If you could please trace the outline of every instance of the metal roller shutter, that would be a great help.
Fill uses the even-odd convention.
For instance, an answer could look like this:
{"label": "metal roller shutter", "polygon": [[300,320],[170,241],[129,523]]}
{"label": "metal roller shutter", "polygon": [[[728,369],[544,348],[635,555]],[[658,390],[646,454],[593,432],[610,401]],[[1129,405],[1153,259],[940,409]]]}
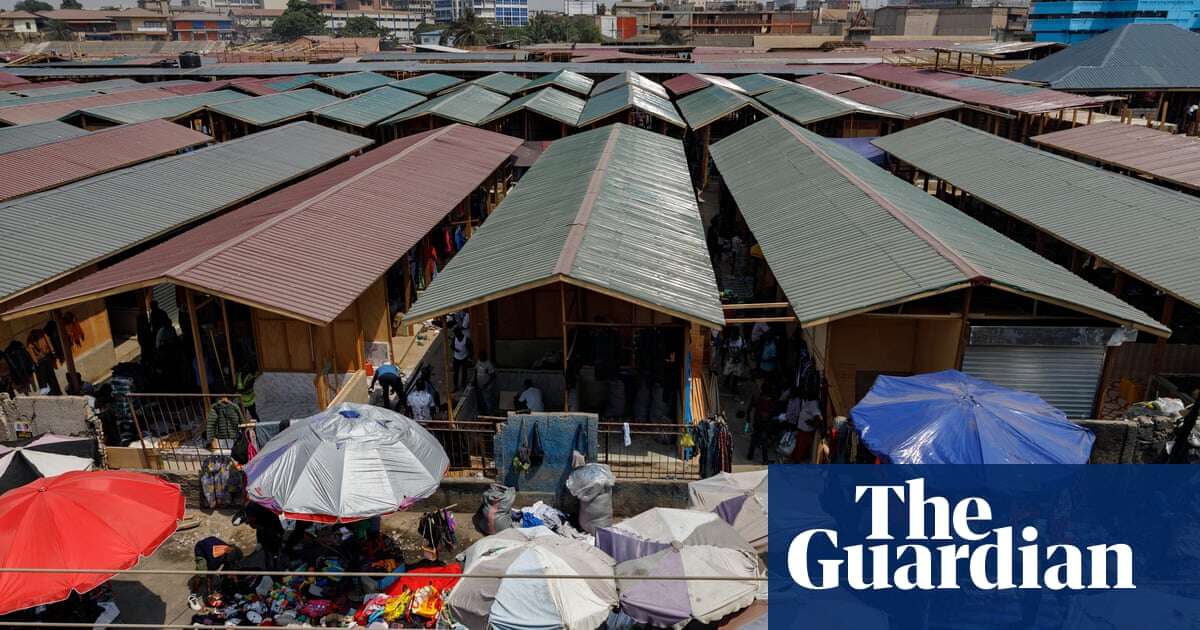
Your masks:
{"label": "metal roller shutter", "polygon": [[963,372],[999,385],[1036,394],[1072,418],[1086,418],[1091,416],[1105,357],[1106,346],[1030,346],[972,345],[967,348],[963,360]]}

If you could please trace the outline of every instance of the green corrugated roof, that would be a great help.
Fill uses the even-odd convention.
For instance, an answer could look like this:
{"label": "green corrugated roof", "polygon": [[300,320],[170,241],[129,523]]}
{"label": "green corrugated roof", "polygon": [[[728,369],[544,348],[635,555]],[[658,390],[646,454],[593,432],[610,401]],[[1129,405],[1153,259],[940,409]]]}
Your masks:
{"label": "green corrugated roof", "polygon": [[489,115],[508,101],[507,96],[473,85],[468,85],[454,91],[432,99],[420,104],[386,120],[382,124],[389,124],[411,119],[424,115],[436,115],[453,121],[476,126]]}
{"label": "green corrugated roof", "polygon": [[322,78],[317,75],[311,74],[303,74],[280,80],[264,83],[265,86],[278,91],[286,91],[291,90],[309,85]]}
{"label": "green corrugated roof", "polygon": [[495,111],[480,123],[484,124],[497,120],[520,110],[525,109],[569,125],[573,127],[577,125],[579,117],[585,105],[584,101],[576,96],[551,88],[545,88],[514,100]]}
{"label": "green corrugated roof", "polygon": [[497,72],[471,81],[470,83],[481,86],[496,92],[510,96],[520,91],[530,80],[512,74],[501,72]]}
{"label": "green corrugated roof", "polygon": [[714,327],[723,326],[723,313],[682,142],[660,134],[623,125],[612,125],[555,141],[411,308],[406,319],[418,320],[492,299],[504,292],[551,283],[559,279],[650,306],[660,311]]}
{"label": "green corrugated roof", "polygon": [[762,249],[762,253],[802,325],[812,325],[899,302],[982,283],[1037,298],[1043,298],[1125,324],[1160,332],[1166,329],[1144,313],[866,160],[847,148],[777,117],[769,117],[713,145],[712,157]]}
{"label": "green corrugated roof", "polygon": [[579,127],[602,120],[630,108],[634,108],[677,126],[686,128],[686,124],[670,101],[633,85],[625,85],[588,99],[579,119]]}
{"label": "green corrugated roof", "polygon": [[255,126],[268,126],[301,116],[314,110],[338,101],[337,97],[310,88],[306,88],[258,97],[250,98],[209,106],[210,110]]}
{"label": "green corrugated roof", "polygon": [[54,143],[89,134],[87,130],[56,120],[39,123],[0,128],[0,154],[7,153],[28,148]]}
{"label": "green corrugated roof", "polygon": [[66,119],[79,114],[85,114],[92,117],[117,123],[134,123],[157,119],[174,118],[207,106],[247,99],[247,95],[231,90],[220,90],[211,92],[146,101],[82,109],[62,117]]}
{"label": "green corrugated roof", "polygon": [[625,71],[595,85],[590,94],[594,96],[604,93],[625,85],[635,85],[668,100],[671,97],[664,86],[633,71]]}
{"label": "green corrugated roof", "polygon": [[317,116],[361,128],[373,125],[425,101],[425,97],[390,86],[383,86],[361,95],[325,106],[314,112]]}
{"label": "green corrugated roof", "polygon": [[752,98],[731,91],[717,85],[711,85],[679,100],[677,105],[684,118],[692,129],[700,129],[745,107],[750,107],[758,110],[769,115],[769,110]]}
{"label": "green corrugated roof", "polygon": [[323,87],[341,96],[349,96],[365,92],[386,85],[397,82],[389,76],[367,71],[322,78],[312,82],[317,86]]}
{"label": "green corrugated roof", "polygon": [[759,73],[757,74],[745,75],[731,78],[730,81],[747,92],[746,93],[752,96],[756,96],[784,86],[792,85],[792,83],[786,80]]}
{"label": "green corrugated roof", "polygon": [[0,204],[0,233],[5,234],[7,246],[0,248],[0,300],[110,256],[149,239],[191,223],[341,159],[371,143],[369,139],[305,122],[298,122],[190,152],[122,169]]}
{"label": "green corrugated roof", "polygon": [[852,114],[865,114],[893,118],[907,118],[890,111],[865,105],[803,85],[793,83],[759,95],[757,99],[767,106],[799,124],[808,124]]}
{"label": "green corrugated roof", "polygon": [[1200,306],[1200,199],[1019,144],[942,118],[874,141],[885,151],[964,190],[979,199],[1082,250],[1091,253],[1130,274],[1192,305]]}
{"label": "green corrugated roof", "polygon": [[426,96],[436,94],[456,85],[463,83],[462,79],[438,73],[430,73],[408,78],[392,83],[393,86]]}
{"label": "green corrugated roof", "polygon": [[594,83],[592,79],[575,72],[567,70],[560,70],[549,74],[543,75],[528,82],[519,92],[526,92],[543,87],[552,86],[586,97],[590,92]]}

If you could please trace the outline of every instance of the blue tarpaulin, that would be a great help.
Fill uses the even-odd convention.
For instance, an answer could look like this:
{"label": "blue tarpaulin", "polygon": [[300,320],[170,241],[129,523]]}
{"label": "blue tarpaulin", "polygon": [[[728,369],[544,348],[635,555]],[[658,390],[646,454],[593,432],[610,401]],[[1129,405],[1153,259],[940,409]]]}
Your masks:
{"label": "blue tarpaulin", "polygon": [[878,376],[868,395],[851,410],[851,418],[863,441],[871,451],[898,464],[977,464],[1032,463],[1084,464],[1088,461],[1094,440],[1092,432],[1069,421],[1064,413],[1033,394],[1004,388],[953,370],[906,377]]}
{"label": "blue tarpaulin", "polygon": [[858,138],[830,138],[828,139],[851,150],[875,164],[882,167],[884,164],[885,152],[871,143],[877,137],[860,137]]}

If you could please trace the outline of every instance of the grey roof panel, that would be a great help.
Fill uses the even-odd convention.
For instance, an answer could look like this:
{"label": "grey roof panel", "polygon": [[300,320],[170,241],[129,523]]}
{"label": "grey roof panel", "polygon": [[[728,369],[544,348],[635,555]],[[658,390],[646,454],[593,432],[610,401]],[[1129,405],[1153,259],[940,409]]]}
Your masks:
{"label": "grey roof panel", "polygon": [[209,106],[208,109],[223,115],[260,127],[276,124],[298,117],[338,101],[337,97],[309,88],[305,88],[258,97],[242,99]]}
{"label": "grey roof panel", "polygon": [[1200,88],[1200,65],[1196,61],[1200,56],[1200,35],[1169,24],[1129,24],[1098,35],[1012,72],[1009,77],[1047,83],[1054,89],[1089,91],[1129,89]]}
{"label": "grey roof panel", "polygon": [[614,125],[556,140],[416,302],[406,317],[414,321],[492,299],[503,292],[546,284],[560,278],[714,328],[723,325],[723,312],[681,141],[625,125]]}
{"label": "grey roof panel", "polygon": [[879,148],[946,181],[997,208],[1111,264],[1144,281],[1195,306],[1200,306],[1200,247],[1200,199],[1023,145],[950,121],[941,119],[874,140]]}
{"label": "grey roof panel", "polygon": [[590,94],[594,96],[607,92],[625,85],[635,85],[645,90],[653,93],[667,100],[670,96],[665,87],[659,83],[651,80],[636,72],[627,70],[594,85]]}
{"label": "grey roof panel", "polygon": [[732,78],[731,82],[738,86],[751,96],[757,96],[768,92],[791,84],[789,81],[768,75],[759,73],[755,73]]}
{"label": "grey roof panel", "polygon": [[48,121],[46,122],[0,128],[0,154],[53,143],[88,134],[87,130],[59,121]]}
{"label": "grey roof panel", "polygon": [[769,117],[713,145],[712,157],[763,251],[763,255],[802,324],[812,325],[918,297],[984,283],[1073,306],[1078,310],[1161,334],[1166,330],[1149,316],[873,164],[847,148],[777,117]]}
{"label": "grey roof panel", "polygon": [[799,124],[808,124],[853,114],[862,114],[892,118],[906,118],[897,113],[863,104],[804,85],[790,83],[779,88],[763,93],[756,97],[762,103]]}
{"label": "grey roof panel", "polygon": [[393,82],[393,86],[426,96],[434,95],[462,83],[462,79],[438,73],[430,73]]}
{"label": "grey roof panel", "polygon": [[371,140],[306,122],[300,122],[201,149],[101,175],[0,205],[0,232],[6,235],[8,246],[0,249],[0,299],[6,299],[92,263],[100,261],[148,239],[196,221],[301,176],[370,145]]}
{"label": "grey roof panel", "polygon": [[589,98],[579,118],[579,126],[591,124],[631,108],[636,109],[676,126],[686,128],[687,124],[670,101],[635,85],[625,84],[617,88]]}
{"label": "grey roof panel", "polygon": [[512,74],[501,72],[496,72],[474,80],[469,83],[471,83],[508,96],[512,96],[521,90],[530,80]]}
{"label": "grey roof panel", "polygon": [[121,124],[143,122],[150,120],[177,117],[207,106],[248,99],[247,95],[231,90],[219,90],[198,94],[173,97],[156,100],[82,109],[67,115],[66,118],[81,114]]}
{"label": "grey roof panel", "polygon": [[714,84],[688,95],[677,102],[678,107],[691,129],[700,129],[726,116],[748,107],[755,109],[765,114],[770,114],[769,110],[754,99],[743,94],[734,92]]}
{"label": "grey roof panel", "polygon": [[427,100],[423,96],[390,86],[384,86],[345,100],[314,110],[317,116],[356,127],[365,128],[417,105]]}
{"label": "grey roof panel", "polygon": [[315,80],[312,84],[331,91],[340,96],[350,96],[364,92],[386,85],[392,84],[396,81],[390,77],[370,71],[325,77]]}
{"label": "grey roof panel", "polygon": [[469,85],[427,101],[398,114],[379,124],[390,124],[412,119],[424,115],[436,115],[452,121],[476,126],[498,108],[508,102],[508,97],[475,85]]}
{"label": "grey roof panel", "polygon": [[589,78],[571,70],[562,69],[539,77],[528,82],[524,87],[519,90],[520,94],[544,87],[551,86],[586,97],[591,91],[594,81]]}
{"label": "grey roof panel", "polygon": [[585,101],[573,95],[549,87],[528,94],[512,101],[495,111],[479,123],[484,124],[497,120],[521,110],[526,110],[537,113],[571,126],[576,126],[585,105]]}

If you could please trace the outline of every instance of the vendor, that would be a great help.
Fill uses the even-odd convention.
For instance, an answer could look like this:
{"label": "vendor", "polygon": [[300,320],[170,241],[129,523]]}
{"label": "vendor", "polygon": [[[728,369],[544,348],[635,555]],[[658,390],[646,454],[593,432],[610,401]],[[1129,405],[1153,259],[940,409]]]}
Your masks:
{"label": "vendor", "polygon": [[526,379],[524,382],[525,389],[519,394],[515,401],[519,410],[526,410],[530,412],[544,412],[545,409],[543,399],[542,391],[536,387],[531,379]]}
{"label": "vendor", "polygon": [[399,397],[403,390],[401,374],[397,366],[390,362],[386,362],[378,368],[377,367],[369,388],[373,390],[378,383],[382,388],[382,406],[388,409],[394,409],[391,400],[391,396],[393,392]]}

